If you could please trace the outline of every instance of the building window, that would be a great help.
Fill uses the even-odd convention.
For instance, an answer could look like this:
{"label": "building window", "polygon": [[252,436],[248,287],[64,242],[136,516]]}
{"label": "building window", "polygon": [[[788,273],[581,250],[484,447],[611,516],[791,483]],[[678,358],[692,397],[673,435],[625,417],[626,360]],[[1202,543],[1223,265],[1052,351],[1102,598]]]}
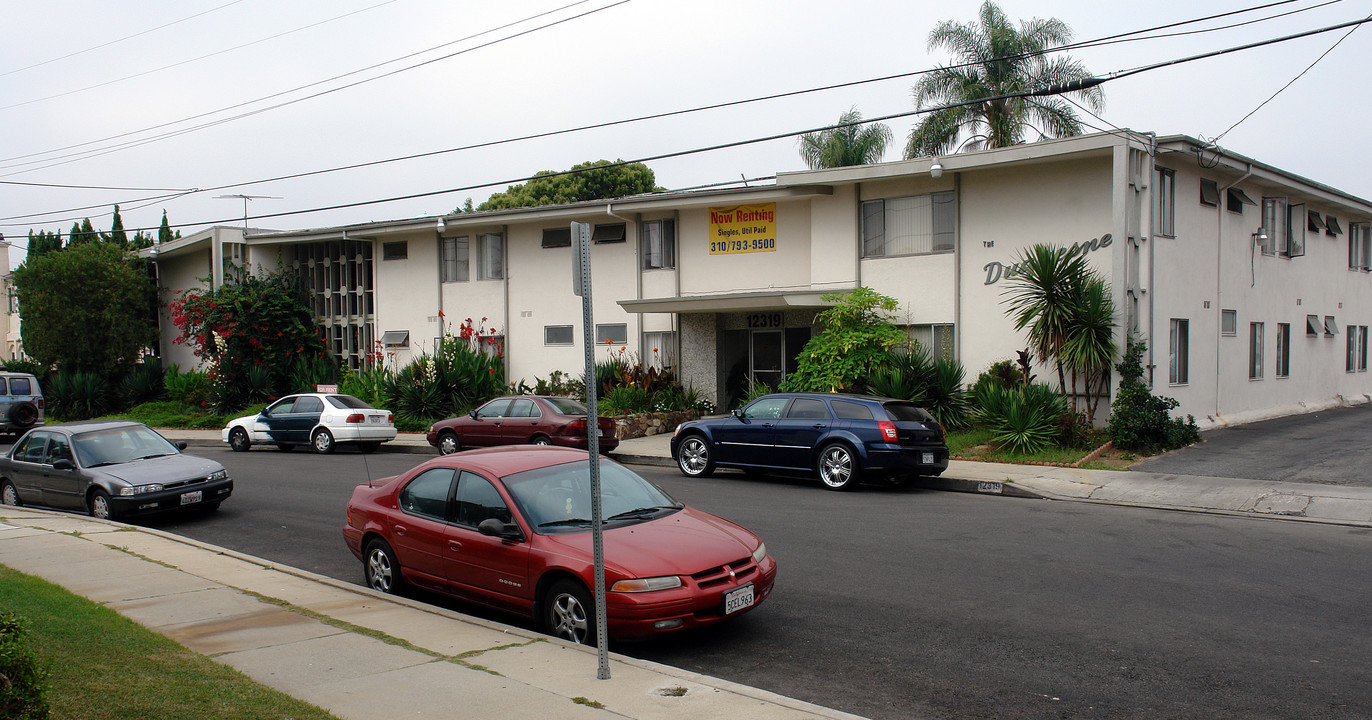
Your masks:
{"label": "building window", "polygon": [[407,247],[408,243],[405,241],[387,242],[382,244],[383,256],[383,261],[398,260],[407,259]]}
{"label": "building window", "polygon": [[954,335],[954,326],[950,324],[921,324],[905,326],[906,334],[934,360],[953,358]]}
{"label": "building window", "polygon": [[573,325],[557,325],[555,326],[545,326],[545,345],[572,345],[574,341],[573,329]]}
{"label": "building window", "polygon": [[1219,207],[1220,199],[1217,180],[1200,179],[1200,202],[1204,205],[1214,207]]}
{"label": "building window", "polygon": [[441,282],[464,282],[469,280],[469,237],[464,236],[452,238],[442,238],[441,249]]}
{"label": "building window", "polygon": [[1365,272],[1372,268],[1372,231],[1368,223],[1350,223],[1348,242],[1348,265],[1350,270],[1360,270]]}
{"label": "building window", "polygon": [[1222,310],[1222,322],[1221,331],[1223,336],[1236,336],[1237,332],[1237,315],[1236,310]]}
{"label": "building window", "polygon": [[382,334],[381,342],[384,348],[405,348],[409,347],[409,331],[387,331]]}
{"label": "building window", "polygon": [[1169,343],[1169,383],[1174,385],[1187,384],[1189,375],[1189,321],[1185,319],[1175,319],[1171,320]]}
{"label": "building window", "polygon": [[1357,327],[1351,325],[1347,327],[1346,354],[1346,372],[1351,373],[1355,372],[1357,368]]}
{"label": "building window", "polygon": [[644,222],[641,227],[643,269],[669,269],[675,267],[675,224],[673,219],[662,219],[653,221]]}
{"label": "building window", "polygon": [[1175,170],[1158,167],[1158,213],[1161,235],[1168,237],[1175,237]]}
{"label": "building window", "polygon": [[1310,231],[1318,234],[1324,230],[1324,224],[1318,212],[1312,210],[1307,213],[1307,229]]}
{"label": "building window", "polygon": [[609,224],[596,224],[592,236],[593,243],[623,243],[626,239],[626,227],[625,223],[611,223]]}
{"label": "building window", "polygon": [[1287,255],[1289,242],[1287,200],[1283,197],[1264,197],[1263,202],[1263,218],[1262,227],[1266,234],[1267,239],[1262,248],[1263,255]]}
{"label": "building window", "polygon": [[1264,323],[1250,323],[1250,352],[1249,375],[1250,379],[1262,379],[1264,372],[1264,352],[1263,348],[1264,338]]}
{"label": "building window", "polygon": [[596,344],[616,344],[623,345],[627,343],[627,324],[620,323],[618,324],[596,324]]}
{"label": "building window", "polygon": [[1307,315],[1307,336],[1317,336],[1321,333],[1322,325],[1318,315]]}
{"label": "building window", "polygon": [[1368,350],[1368,326],[1359,326],[1358,331],[1358,372],[1364,372],[1367,370]]}
{"label": "building window", "polygon": [[1307,217],[1304,203],[1290,204],[1287,211],[1286,235],[1287,239],[1287,249],[1284,254],[1288,257],[1300,257],[1305,256]]}
{"label": "building window", "polygon": [[1344,233],[1336,217],[1325,215],[1325,226],[1326,234],[1330,236],[1336,236]]}
{"label": "building window", "polygon": [[558,228],[545,228],[542,232],[542,248],[551,248],[570,247],[571,243],[571,234],[570,227],[562,227]]}
{"label": "building window", "polygon": [[1277,323],[1276,369],[1275,367],[1275,377],[1289,377],[1290,346],[1290,323]]}
{"label": "building window", "polygon": [[955,195],[952,191],[925,195],[862,202],[863,257],[888,257],[952,252],[954,245]]}
{"label": "building window", "polygon": [[503,279],[503,235],[494,233],[480,235],[478,242],[478,280]]}
{"label": "building window", "polygon": [[665,331],[661,332],[644,332],[643,360],[644,364],[661,369],[672,369],[676,367],[675,357],[676,339],[676,332]]}
{"label": "building window", "polygon": [[1324,316],[1324,334],[1328,337],[1332,337],[1337,335],[1337,323],[1334,316]]}
{"label": "building window", "polygon": [[1228,211],[1242,215],[1244,211],[1244,204],[1256,205],[1256,202],[1251,199],[1241,190],[1237,188],[1228,188],[1226,194],[1226,207]]}

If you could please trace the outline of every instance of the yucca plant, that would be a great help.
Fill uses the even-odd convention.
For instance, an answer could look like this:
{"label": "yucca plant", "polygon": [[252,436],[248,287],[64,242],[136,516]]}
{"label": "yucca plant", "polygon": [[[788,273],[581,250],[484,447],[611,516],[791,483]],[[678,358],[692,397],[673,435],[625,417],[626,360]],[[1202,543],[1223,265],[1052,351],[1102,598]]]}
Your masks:
{"label": "yucca plant", "polygon": [[932,380],[926,385],[921,405],[930,413],[946,428],[958,428],[966,425],[970,409],[967,393],[963,388],[964,370],[960,362],[950,359],[941,359],[934,363]]}
{"label": "yucca plant", "polygon": [[95,373],[78,372],[69,375],[65,390],[67,395],[62,404],[64,417],[75,420],[92,418],[106,413],[111,407],[112,393],[110,383],[103,377]]}
{"label": "yucca plant", "polygon": [[278,395],[274,374],[271,369],[264,366],[251,366],[242,377],[245,387],[245,400],[249,403],[256,403],[269,401]]}
{"label": "yucca plant", "polygon": [[131,372],[120,381],[119,395],[124,407],[130,407],[144,403],[159,400],[166,396],[166,387],[164,379],[164,372],[157,362],[140,362],[133,367]]}
{"label": "yucca plant", "polygon": [[311,357],[301,356],[296,359],[292,366],[289,374],[290,384],[289,392],[304,392],[313,391],[318,384],[335,384],[338,379],[338,369],[337,362],[329,358],[323,357]]}
{"label": "yucca plant", "polygon": [[995,383],[979,383],[973,390],[974,416],[991,431],[995,442],[1013,453],[1026,454],[1046,449],[1057,440],[1062,417],[1068,414],[1066,402],[1049,386],[1039,384],[1007,389]]}

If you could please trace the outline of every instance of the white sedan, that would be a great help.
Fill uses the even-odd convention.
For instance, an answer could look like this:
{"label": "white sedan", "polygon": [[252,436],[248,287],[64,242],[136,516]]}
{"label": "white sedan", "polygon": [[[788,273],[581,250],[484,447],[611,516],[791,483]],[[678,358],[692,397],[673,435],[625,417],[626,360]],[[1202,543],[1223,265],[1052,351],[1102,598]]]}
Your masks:
{"label": "white sedan", "polygon": [[222,438],[235,451],[246,451],[255,443],[273,444],[283,451],[292,449],[297,445],[310,444],[318,454],[332,453],[338,443],[356,443],[362,452],[373,452],[384,442],[394,439],[397,433],[393,415],[387,410],[377,409],[350,395],[326,393],[303,393],[282,398],[255,415],[233,419],[223,430]]}

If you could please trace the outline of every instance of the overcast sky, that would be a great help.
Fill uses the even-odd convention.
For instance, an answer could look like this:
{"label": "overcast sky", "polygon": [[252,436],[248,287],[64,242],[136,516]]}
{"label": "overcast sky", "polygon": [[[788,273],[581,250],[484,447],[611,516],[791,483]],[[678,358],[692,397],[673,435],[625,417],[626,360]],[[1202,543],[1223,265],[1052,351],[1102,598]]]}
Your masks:
{"label": "overcast sky", "polygon": [[[597,159],[633,159],[823,126],[854,105],[868,118],[913,110],[909,78],[340,172],[150,200],[183,189],[218,187],[657,113],[926,69],[951,60],[947,52],[927,50],[927,33],[940,20],[974,22],[979,2],[759,0],[589,0],[566,8],[568,0],[493,3],[444,0],[144,0],[138,3],[79,0],[3,2],[6,41],[0,64],[0,181],[139,189],[97,190],[0,185],[0,232],[18,241],[31,229],[66,230],[83,216],[105,230],[116,202],[127,228],[156,227],[164,210],[185,235],[211,223],[242,223],[244,202],[215,196],[242,194],[276,197],[251,201],[250,215],[295,211],[504,181]],[[1365,198],[1372,197],[1365,68],[1372,67],[1372,29],[1362,28],[1220,141],[1221,146]],[[1106,82],[1106,122],[1136,130],[1214,138],[1246,115],[1343,38],[1343,30]],[[1225,30],[1076,50],[1072,54],[1098,75],[1367,17],[1372,3],[1302,0],[1181,29],[1194,30],[1300,12]],[[1258,1],[1124,3],[1006,0],[1000,5],[1013,20],[1052,16],[1067,22],[1078,42],[1254,6]],[[674,189],[803,169],[794,138],[650,162],[660,185]],[[446,213],[470,196],[477,204],[503,185],[346,209],[250,220],[252,227],[294,229]],[[426,62],[432,63],[226,123],[218,121]],[[889,121],[897,140],[885,159],[898,160],[914,117]],[[111,146],[208,123],[213,126],[113,151]]]}

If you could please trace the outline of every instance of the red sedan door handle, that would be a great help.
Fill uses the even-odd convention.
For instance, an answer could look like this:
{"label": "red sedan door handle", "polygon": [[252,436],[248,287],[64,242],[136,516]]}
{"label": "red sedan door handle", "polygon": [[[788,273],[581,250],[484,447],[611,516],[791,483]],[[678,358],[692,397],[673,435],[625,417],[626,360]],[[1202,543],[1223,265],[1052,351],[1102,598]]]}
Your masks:
{"label": "red sedan door handle", "polygon": [[449,540],[448,543],[450,550],[460,551],[462,547],[461,543],[457,541],[453,540]]}
{"label": "red sedan door handle", "polygon": [[395,533],[399,535],[406,535],[407,530],[404,526],[400,525],[395,525],[394,528]]}

